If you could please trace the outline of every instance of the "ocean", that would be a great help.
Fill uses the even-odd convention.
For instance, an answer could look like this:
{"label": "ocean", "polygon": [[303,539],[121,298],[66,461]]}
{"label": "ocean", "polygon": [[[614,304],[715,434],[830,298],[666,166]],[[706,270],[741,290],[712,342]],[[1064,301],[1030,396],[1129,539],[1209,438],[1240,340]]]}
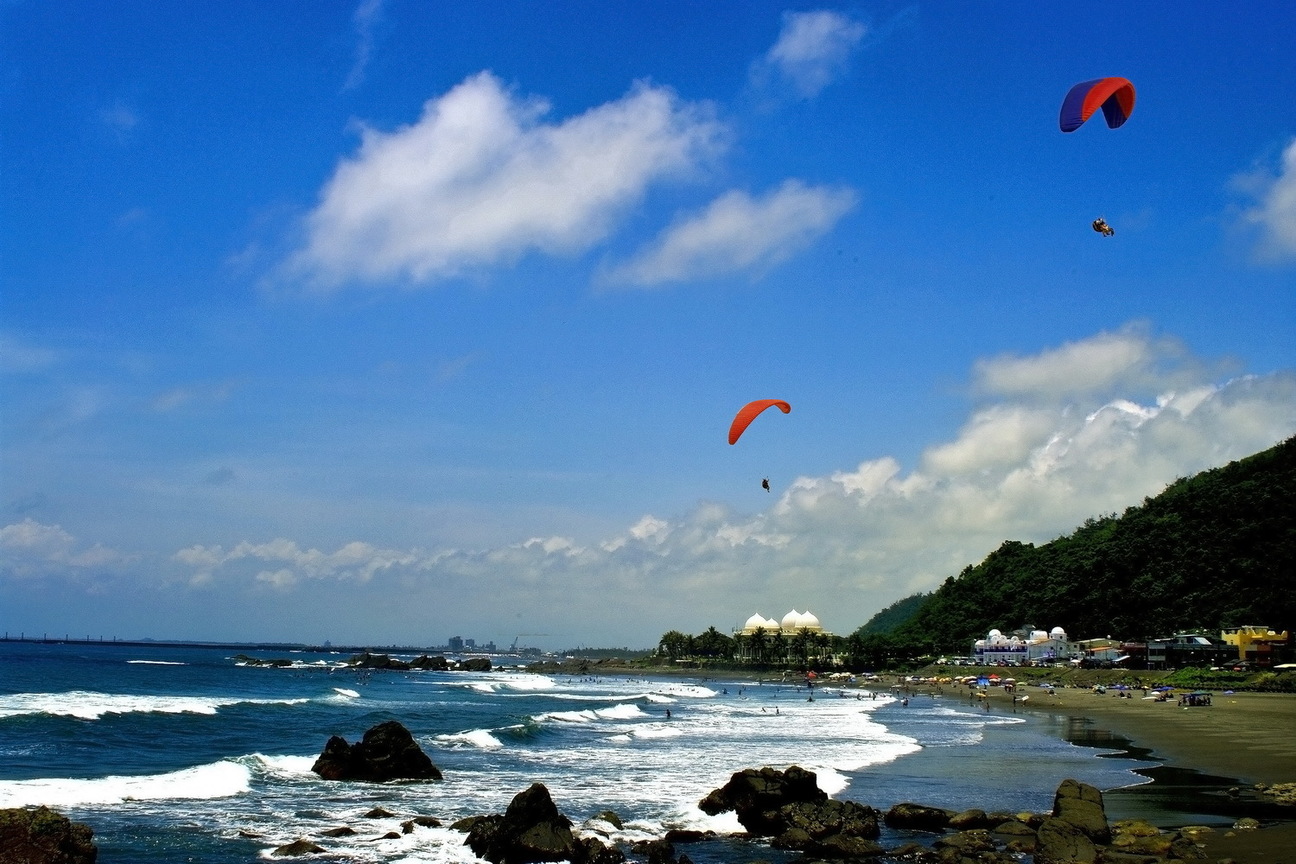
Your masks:
{"label": "ocean", "polygon": [[[732,813],[709,818],[695,804],[741,768],[798,765],[814,771],[828,794],[883,809],[905,800],[955,809],[1048,810],[1059,781],[1070,776],[1107,790],[1149,782],[1138,770],[1150,767],[1110,743],[1100,748],[1069,743],[1051,718],[1030,713],[987,712],[956,691],[902,699],[824,684],[808,692],[790,683],[719,677],[577,677],[531,674],[517,666],[484,673],[360,671],[344,667],[345,654],[246,650],[252,657],[293,659],[290,667],[239,666],[230,648],[0,642],[0,808],[46,805],[92,827],[102,862],[200,862],[218,864],[266,860],[277,846],[308,837],[328,849],[332,860],[363,862],[476,862],[451,823],[465,816],[504,812],[513,796],[535,782],[545,783],[558,807],[575,825],[619,842],[659,838],[670,828],[742,831]],[[437,783],[370,784],[323,781],[309,769],[331,735],[357,741],[370,726],[391,718],[404,724],[445,776]],[[685,850],[695,862],[787,861],[793,858],[755,841],[692,844]],[[448,827],[418,828],[395,839],[379,839],[417,815],[432,816]],[[622,817],[622,830],[588,820],[609,808]],[[326,839],[320,832],[344,825],[357,830],[353,836]],[[898,844],[909,838],[889,832],[881,842]],[[378,806],[394,816],[366,818]]]}

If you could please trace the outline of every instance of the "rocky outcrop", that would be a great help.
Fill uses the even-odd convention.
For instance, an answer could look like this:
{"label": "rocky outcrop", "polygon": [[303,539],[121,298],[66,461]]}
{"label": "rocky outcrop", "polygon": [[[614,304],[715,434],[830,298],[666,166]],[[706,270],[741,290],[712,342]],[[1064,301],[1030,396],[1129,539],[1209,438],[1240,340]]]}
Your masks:
{"label": "rocky outcrop", "polygon": [[798,803],[819,803],[827,800],[827,794],[818,788],[816,774],[796,766],[792,766],[783,772],[773,768],[747,769],[733,774],[726,785],[709,793],[698,805],[706,814],[714,815],[731,810],[735,812],[740,823],[751,833],[762,836],[774,836],[786,830],[787,823],[780,814],[781,808]]}
{"label": "rocky outcrop", "polygon": [[409,667],[413,669],[427,671],[447,671],[451,668],[448,661],[443,655],[431,656],[424,654],[409,662]]}
{"label": "rocky outcrop", "polygon": [[340,736],[331,736],[320,756],[312,767],[312,771],[327,780],[382,782],[397,780],[441,780],[442,774],[418,745],[405,727],[396,721],[388,721],[366,730],[361,741],[352,745]]}
{"label": "rocky outcrop", "polygon": [[1111,834],[1105,813],[1102,794],[1096,787],[1071,779],[1065,779],[1059,786],[1055,794],[1052,816],[1056,819],[1060,819],[1078,828],[1092,841],[1097,844],[1108,844],[1111,839]]}
{"label": "rocky outcrop", "polygon": [[477,672],[489,672],[492,668],[492,664],[490,659],[486,657],[477,657],[467,659],[459,663],[457,668],[464,671]]}
{"label": "rocky outcrop", "polygon": [[300,857],[308,855],[314,855],[326,852],[324,848],[306,839],[299,839],[291,843],[276,848],[270,852],[272,857]]}
{"label": "rocky outcrop", "polygon": [[885,824],[892,828],[938,832],[944,831],[950,824],[951,819],[958,815],[955,811],[905,802],[894,805],[888,810],[884,817]]}
{"label": "rocky outcrop", "polygon": [[452,827],[469,830],[465,842],[476,856],[498,864],[526,864],[530,862],[569,861],[575,864],[621,864],[625,858],[621,852],[592,838],[577,839],[571,831],[571,821],[560,813],[543,784],[537,783],[513,798],[505,814],[479,817],[457,823]]}
{"label": "rocky outcrop", "polygon": [[816,774],[793,765],[784,772],[772,768],[750,769],[735,773],[724,787],[713,791],[698,804],[710,816],[733,809],[741,824],[752,834],[771,837],[774,848],[799,851],[820,858],[851,858],[878,855],[884,850],[873,841],[879,836],[878,812],[860,803],[830,800],[818,787]]}
{"label": "rocky outcrop", "polygon": [[97,858],[97,849],[92,841],[93,831],[86,825],[73,822],[61,814],[42,806],[37,808],[8,809],[0,810],[0,864],[94,864]]}
{"label": "rocky outcrop", "polygon": [[377,654],[366,651],[347,660],[346,665],[357,668],[403,671],[408,671],[411,667],[410,663],[397,659],[385,654]]}

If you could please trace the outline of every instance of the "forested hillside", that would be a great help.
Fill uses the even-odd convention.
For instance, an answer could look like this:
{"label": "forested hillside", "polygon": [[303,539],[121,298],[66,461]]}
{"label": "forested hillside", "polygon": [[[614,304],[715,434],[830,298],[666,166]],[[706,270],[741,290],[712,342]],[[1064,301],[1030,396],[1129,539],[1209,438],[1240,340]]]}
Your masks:
{"label": "forested hillside", "polygon": [[1010,541],[927,596],[917,611],[885,637],[899,653],[966,652],[971,641],[993,628],[1013,629],[1026,624],[1047,629],[1061,625],[1072,638],[1105,637],[1143,639],[1199,628],[1210,631],[1237,624],[1263,624],[1280,630],[1296,627],[1296,441],[1295,437],[1257,455],[1175,482],[1159,495],[1121,514],[1091,519],[1073,533],[1041,546]]}

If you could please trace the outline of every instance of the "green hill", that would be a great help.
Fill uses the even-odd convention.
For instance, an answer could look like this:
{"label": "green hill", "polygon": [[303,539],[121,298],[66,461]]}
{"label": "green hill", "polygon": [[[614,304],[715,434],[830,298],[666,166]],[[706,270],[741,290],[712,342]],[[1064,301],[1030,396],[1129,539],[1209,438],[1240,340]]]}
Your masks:
{"label": "green hill", "polygon": [[1117,515],[1091,519],[1073,533],[1041,546],[1009,540],[980,563],[949,579],[887,637],[899,654],[966,653],[971,642],[995,627],[1006,630],[1027,624],[1048,628],[1061,625],[1073,638],[1111,637],[1140,640],[1192,629],[1216,631],[1225,626],[1260,623],[1279,630],[1296,628],[1296,437],[1261,453],[1173,483],[1162,493]]}

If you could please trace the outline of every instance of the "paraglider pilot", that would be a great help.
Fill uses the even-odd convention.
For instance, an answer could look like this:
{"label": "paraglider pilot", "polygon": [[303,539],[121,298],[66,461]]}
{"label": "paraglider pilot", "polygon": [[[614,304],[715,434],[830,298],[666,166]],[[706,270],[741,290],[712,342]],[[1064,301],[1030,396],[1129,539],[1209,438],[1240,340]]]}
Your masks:
{"label": "paraglider pilot", "polygon": [[771,491],[770,484],[768,478],[764,478],[761,485],[764,490],[768,492]]}
{"label": "paraglider pilot", "polygon": [[1113,228],[1107,223],[1103,217],[1099,217],[1093,221],[1092,226],[1093,230],[1102,234],[1105,236],[1113,236],[1115,232]]}

